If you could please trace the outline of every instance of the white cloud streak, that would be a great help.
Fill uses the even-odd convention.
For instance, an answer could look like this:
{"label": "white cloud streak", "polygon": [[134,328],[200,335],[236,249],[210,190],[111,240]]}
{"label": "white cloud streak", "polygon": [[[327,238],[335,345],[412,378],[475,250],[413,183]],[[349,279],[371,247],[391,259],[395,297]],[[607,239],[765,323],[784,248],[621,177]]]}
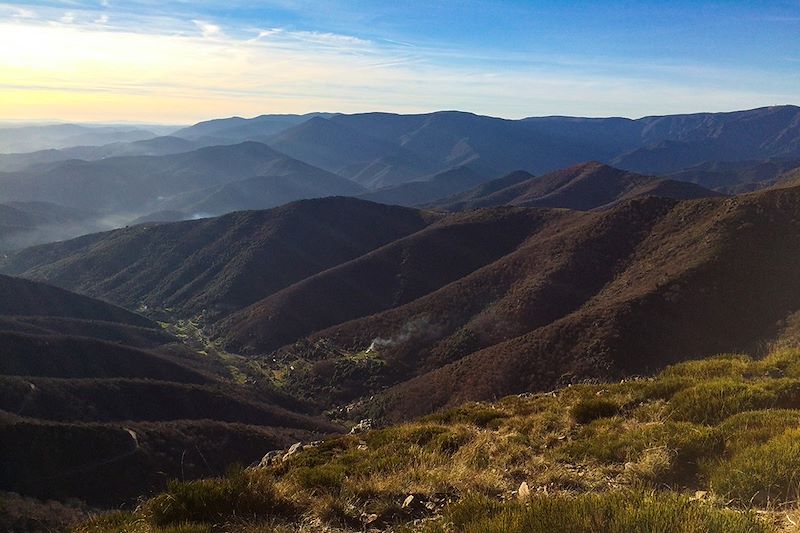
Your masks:
{"label": "white cloud streak", "polygon": [[203,37],[208,38],[216,37],[221,35],[221,30],[220,26],[205,21],[197,20],[193,20],[193,22],[200,31]]}
{"label": "white cloud streak", "polygon": [[[769,82],[767,74],[705,69],[703,65],[623,65],[612,59],[588,61],[584,58],[534,57],[518,54],[486,55],[478,58],[466,51],[415,46],[411,43],[371,40],[352,35],[282,28],[235,28],[205,19],[187,21],[110,17],[105,11],[83,12],[52,12],[49,19],[0,15],[0,48],[18,51],[0,56],[0,118],[9,118],[16,102],[2,94],[22,91],[64,95],[81,94],[83,99],[104,97],[110,113],[117,105],[119,114],[109,118],[186,122],[228,114],[251,114],[323,110],[349,112],[376,110],[407,112],[458,109],[499,116],[518,117],[543,114],[610,115],[632,116],[704,110],[724,110],[790,102],[800,94],[783,91],[781,84]],[[740,83],[746,77],[752,81],[750,86]]]}

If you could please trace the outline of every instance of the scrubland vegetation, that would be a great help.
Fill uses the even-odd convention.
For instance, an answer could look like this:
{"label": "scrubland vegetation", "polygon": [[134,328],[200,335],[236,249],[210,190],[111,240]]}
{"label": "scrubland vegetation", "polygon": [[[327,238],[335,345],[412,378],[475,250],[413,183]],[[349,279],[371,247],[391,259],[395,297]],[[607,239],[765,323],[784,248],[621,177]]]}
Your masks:
{"label": "scrubland vegetation", "polygon": [[142,502],[135,511],[96,516],[77,531],[359,531],[365,529],[436,532],[549,531],[711,531],[744,532],[792,531],[798,521],[796,503],[800,494],[800,350],[781,349],[758,361],[736,354],[673,365],[654,378],[607,384],[580,384],[551,393],[511,396],[492,404],[472,403],[405,424],[326,440],[278,459],[266,467],[233,470],[224,478],[172,483],[166,491]]}

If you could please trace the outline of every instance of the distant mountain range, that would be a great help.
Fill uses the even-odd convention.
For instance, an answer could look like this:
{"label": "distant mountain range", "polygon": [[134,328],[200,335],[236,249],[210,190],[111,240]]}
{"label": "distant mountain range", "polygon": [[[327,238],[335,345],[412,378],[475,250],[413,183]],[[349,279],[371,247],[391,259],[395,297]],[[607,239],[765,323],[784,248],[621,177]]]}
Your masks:
{"label": "distant mountain range", "polygon": [[[251,119],[233,118],[208,121],[173,132],[171,138],[153,139],[154,134],[119,132],[119,128],[95,129],[78,126],[39,127],[44,141],[69,134],[106,133],[105,142],[72,144],[106,144],[91,151],[89,146],[67,150],[60,156],[90,159],[120,155],[155,155],[204,146],[260,141],[294,158],[355,181],[372,189],[420,179],[459,166],[467,166],[490,179],[519,169],[540,174],[594,159],[628,170],[649,174],[673,173],[708,162],[739,162],[785,157],[800,158],[800,107],[778,106],[745,111],[646,117],[637,120],[618,118],[534,117],[518,120],[507,120],[459,112],[440,112],[416,115],[381,113],[345,114],[313,113],[305,115],[265,115]],[[124,146],[113,135],[137,135],[151,142]],[[19,128],[0,131],[23,139],[37,129]],[[0,169],[18,170],[22,163],[16,162],[16,169],[7,168],[0,156]]]}
{"label": "distant mountain range", "polygon": [[460,210],[507,205],[531,207],[556,207],[580,210],[589,210],[609,207],[620,202],[640,197],[653,196],[680,199],[691,199],[717,196],[721,194],[691,183],[645,176],[621,170],[596,162],[589,162],[537,177],[523,172],[514,173],[429,205],[448,210]]}
{"label": "distant mountain range", "polygon": [[[215,121],[215,131],[225,131],[224,124],[235,128],[236,134],[217,140],[242,141],[241,130],[247,123],[247,132],[293,157],[342,175],[373,188],[419,179],[453,167],[466,165],[486,177],[496,177],[519,169],[539,174],[590,160],[596,160],[641,173],[658,174],[674,172],[710,161],[741,161],[800,155],[800,108],[793,106],[777,106],[746,111],[650,117],[635,120],[618,118],[592,119],[565,117],[536,117],[519,120],[506,120],[458,112],[442,112],[418,115],[400,115],[385,113],[318,115],[291,118],[282,130],[264,116],[247,122],[240,118]],[[268,125],[259,131],[258,124]]]}
{"label": "distant mountain range", "polygon": [[147,139],[157,136],[152,130],[129,126],[95,126],[71,124],[57,124],[55,125],[33,125],[0,127],[0,154],[4,154],[63,148],[78,146],[107,144],[111,142],[129,142]]}
{"label": "distant mountain range", "polygon": [[77,235],[95,232],[112,228],[110,224],[102,222],[99,212],[66,207],[48,202],[9,202],[0,204],[0,252],[22,248],[38,244],[71,238]]}
{"label": "distant mountain range", "polygon": [[[0,200],[49,201],[76,208],[102,210],[117,213],[140,213],[171,209],[194,209],[195,204],[204,202],[203,207],[213,214],[255,207],[265,208],[301,198],[335,195],[356,195],[364,192],[363,188],[346,179],[293,159],[260,143],[250,141],[235,145],[207,147],[185,153],[157,156],[136,156],[114,157],[93,161],[71,160],[39,165],[24,171],[0,175]],[[235,187],[242,188],[237,199],[246,201],[249,205],[236,205]],[[260,195],[249,194],[248,187],[260,187]],[[218,208],[213,197],[218,194],[225,205]],[[227,192],[221,189],[230,186]]]}
{"label": "distant mountain range", "polygon": [[[116,126],[94,127],[73,125],[35,126],[0,130],[1,139],[36,139],[51,149],[28,153],[0,154],[0,202],[45,202],[99,214],[91,227],[95,228],[213,216],[239,210],[269,208],[300,199],[342,195],[405,206],[460,204],[467,206],[512,204],[587,208],[587,204],[565,202],[556,198],[562,192],[578,199],[582,180],[564,183],[565,191],[548,190],[547,181],[560,182],[551,173],[592,160],[638,174],[689,183],[724,193],[748,192],[775,184],[800,164],[800,107],[778,106],[737,112],[646,117],[641,119],[548,117],[507,120],[452,111],[413,115],[382,113],[345,114],[265,115],[250,119],[237,117],[207,121],[160,136],[146,130]],[[645,183],[639,178],[638,185],[618,183],[607,191],[607,203],[636,196],[655,195],[682,198],[707,195],[702,190],[672,182]],[[511,198],[515,189],[493,190],[520,171],[542,177],[517,186],[530,189]],[[80,227],[19,242],[26,244],[51,241],[86,233]],[[498,197],[466,200],[454,196],[499,179],[486,187]]]}
{"label": "distant mountain range", "polygon": [[427,179],[409,182],[394,186],[385,187],[369,193],[363,194],[358,198],[381,203],[405,206],[418,206],[465,191],[486,181],[483,177],[466,167],[458,167],[437,174]]}

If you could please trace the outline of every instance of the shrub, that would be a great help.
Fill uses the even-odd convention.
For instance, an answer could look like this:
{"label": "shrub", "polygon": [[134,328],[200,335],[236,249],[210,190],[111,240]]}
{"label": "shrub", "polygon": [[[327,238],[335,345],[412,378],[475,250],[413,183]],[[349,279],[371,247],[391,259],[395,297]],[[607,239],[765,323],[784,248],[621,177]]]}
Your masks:
{"label": "shrub", "polygon": [[297,515],[297,510],[292,503],[278,494],[272,479],[262,473],[247,472],[241,470],[230,473],[227,477],[186,482],[172,481],[166,491],[148,502],[146,511],[154,525],[162,526],[179,524],[187,522],[215,522],[234,517],[238,519],[268,518],[277,516],[292,517]]}
{"label": "shrub", "polygon": [[764,358],[758,361],[753,364],[753,371],[760,375],[774,377],[781,376],[797,378],[800,377],[800,350],[793,348],[776,349]]}
{"label": "shrub", "polygon": [[702,424],[715,424],[735,414],[746,411],[768,408],[774,405],[777,400],[776,394],[760,384],[754,384],[738,382],[731,380],[717,380],[700,383],[676,393],[670,402],[670,406],[673,419]]}
{"label": "shrub", "polygon": [[718,432],[711,428],[684,422],[669,422],[640,425],[627,425],[620,419],[600,419],[586,426],[575,440],[563,446],[559,453],[570,459],[579,458],[592,458],[602,462],[617,463],[641,460],[644,452],[656,448],[663,448],[674,457],[672,469],[664,474],[681,478],[694,475],[701,460],[717,456],[723,448],[724,444]]}
{"label": "shrub", "polygon": [[602,532],[606,533],[699,532],[753,533],[770,531],[768,526],[751,513],[741,513],[725,509],[720,509],[699,501],[691,501],[685,496],[673,493],[655,492],[606,492],[575,497],[560,495],[536,495],[525,505],[517,503],[500,505],[486,498],[476,497],[468,498],[448,510],[446,517],[455,530],[464,533],[547,533],[555,531],[567,533]]}
{"label": "shrub", "polygon": [[301,487],[308,489],[320,489],[328,491],[339,488],[345,479],[346,475],[346,470],[342,464],[334,463],[312,467],[300,467],[293,470],[291,476]]}
{"label": "shrub", "polygon": [[711,487],[717,492],[735,499],[744,504],[795,501],[800,495],[800,429],[786,431],[761,445],[746,448],[729,460],[718,463],[710,473]]}
{"label": "shrub", "polygon": [[639,401],[658,400],[670,400],[676,393],[693,385],[698,381],[689,377],[677,376],[671,376],[663,377],[661,376],[652,381],[646,382],[641,384],[636,397]]}
{"label": "shrub", "polygon": [[488,405],[477,403],[470,403],[459,407],[431,415],[422,419],[423,422],[430,422],[446,424],[460,423],[469,424],[482,428],[491,427],[496,427],[497,422],[510,416],[507,412]]}
{"label": "shrub", "polygon": [[577,422],[584,424],[588,423],[600,418],[607,418],[612,417],[618,414],[620,410],[619,404],[611,400],[603,398],[589,398],[591,399],[581,400],[572,407],[571,414]]}
{"label": "shrub", "polygon": [[769,410],[749,411],[737,414],[727,419],[718,426],[718,430],[725,442],[725,455],[730,457],[747,448],[765,443],[774,436],[780,435],[788,429],[792,429],[800,426],[800,410],[770,409]]}
{"label": "shrub", "polygon": [[752,362],[749,357],[742,355],[720,355],[713,357],[704,359],[688,361],[668,367],[661,373],[661,378],[671,378],[680,377],[706,380],[724,378],[741,378],[749,372]]}

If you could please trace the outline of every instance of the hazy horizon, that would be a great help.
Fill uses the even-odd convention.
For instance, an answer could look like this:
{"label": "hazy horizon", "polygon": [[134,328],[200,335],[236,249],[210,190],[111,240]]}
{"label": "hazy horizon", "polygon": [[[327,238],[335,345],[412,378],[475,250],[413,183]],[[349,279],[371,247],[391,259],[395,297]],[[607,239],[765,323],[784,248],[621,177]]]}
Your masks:
{"label": "hazy horizon", "polygon": [[[253,119],[260,116],[279,115],[284,114],[267,112],[253,115],[244,115],[236,114],[227,116],[207,117],[191,122],[180,124],[168,122],[144,122],[117,120],[111,118],[106,121],[85,121],[61,119],[57,118],[29,120],[8,120],[0,118],[0,127],[35,126],[65,125],[70,124],[91,127],[123,127],[127,126],[141,128],[154,127],[162,130],[172,128],[179,129],[203,122],[215,120],[232,118]],[[285,113],[289,115],[330,114],[352,115],[363,114],[380,113],[418,115],[449,112],[465,113],[507,120],[517,120],[529,118],[548,118],[552,117],[600,119],[607,118],[620,118],[634,120],[657,116],[682,115],[688,115],[710,112],[703,109],[666,115],[658,114],[649,114],[633,116],[611,115],[567,115],[558,113],[538,115],[528,115],[520,117],[506,117],[495,115],[486,115],[467,110],[455,109],[435,109],[427,112],[411,113],[399,113],[381,110],[374,110],[350,113],[345,113],[334,111],[312,111],[300,113]],[[776,107],[800,107],[800,104],[791,103],[787,102],[744,109],[723,109],[712,113],[729,113]]]}

